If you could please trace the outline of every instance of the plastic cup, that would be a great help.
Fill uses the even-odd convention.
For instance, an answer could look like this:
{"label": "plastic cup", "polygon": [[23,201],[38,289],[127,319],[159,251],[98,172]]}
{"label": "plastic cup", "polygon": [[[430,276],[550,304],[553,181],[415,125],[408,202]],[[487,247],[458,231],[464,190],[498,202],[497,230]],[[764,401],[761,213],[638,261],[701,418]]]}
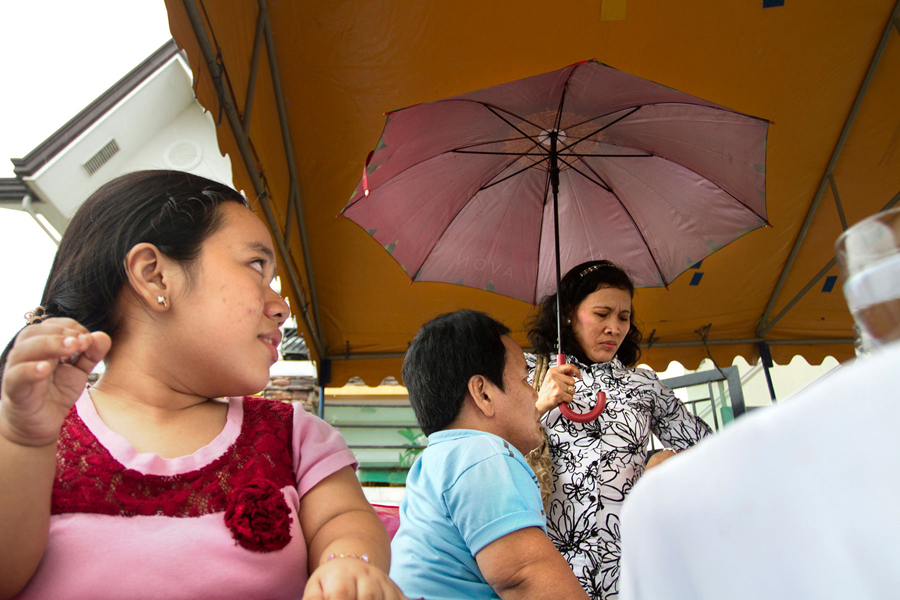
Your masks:
{"label": "plastic cup", "polygon": [[836,253],[844,283],[843,287],[844,295],[851,313],[863,337],[863,348],[875,349],[900,339],[900,207],[878,213],[861,221],[843,233],[836,242]]}

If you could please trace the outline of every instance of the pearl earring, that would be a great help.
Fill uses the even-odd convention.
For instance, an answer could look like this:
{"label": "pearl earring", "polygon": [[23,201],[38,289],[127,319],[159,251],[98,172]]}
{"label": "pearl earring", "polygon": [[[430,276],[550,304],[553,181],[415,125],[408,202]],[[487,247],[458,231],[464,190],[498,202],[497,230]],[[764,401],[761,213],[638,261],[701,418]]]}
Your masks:
{"label": "pearl earring", "polygon": [[161,295],[157,297],[157,303],[167,309],[169,308],[169,304],[167,298],[164,296]]}

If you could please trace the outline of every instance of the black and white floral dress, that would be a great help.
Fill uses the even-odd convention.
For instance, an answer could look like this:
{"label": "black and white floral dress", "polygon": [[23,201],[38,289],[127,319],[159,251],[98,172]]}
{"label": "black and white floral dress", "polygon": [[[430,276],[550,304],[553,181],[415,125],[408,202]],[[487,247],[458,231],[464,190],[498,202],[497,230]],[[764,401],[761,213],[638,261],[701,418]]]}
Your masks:
{"label": "black and white floral dress", "polygon": [[[577,412],[586,412],[595,405],[597,391],[606,391],[607,406],[596,421],[580,424],[562,417],[558,408],[547,413],[542,419],[552,461],[553,490],[547,517],[547,533],[566,560],[592,600],[611,600],[617,598],[620,550],[619,513],[624,499],[643,472],[651,431],[667,447],[682,449],[690,447],[711,432],[708,425],[690,412],[658,378],[653,371],[627,368],[616,358],[609,362],[585,366],[571,355],[566,359],[580,369],[583,379],[577,380],[572,408]],[[530,371],[534,370],[535,356],[526,354]],[[556,366],[556,355],[550,357],[550,367]]]}

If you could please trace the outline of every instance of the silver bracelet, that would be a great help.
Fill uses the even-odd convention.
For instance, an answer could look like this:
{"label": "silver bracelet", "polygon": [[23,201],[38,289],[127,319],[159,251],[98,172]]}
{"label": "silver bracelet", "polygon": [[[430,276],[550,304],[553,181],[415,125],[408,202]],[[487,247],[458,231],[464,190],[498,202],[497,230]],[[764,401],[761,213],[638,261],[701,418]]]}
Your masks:
{"label": "silver bracelet", "polygon": [[361,560],[367,563],[369,562],[369,557],[365,554],[360,555],[349,553],[336,553],[328,556],[325,562],[340,558],[352,558],[356,559]]}

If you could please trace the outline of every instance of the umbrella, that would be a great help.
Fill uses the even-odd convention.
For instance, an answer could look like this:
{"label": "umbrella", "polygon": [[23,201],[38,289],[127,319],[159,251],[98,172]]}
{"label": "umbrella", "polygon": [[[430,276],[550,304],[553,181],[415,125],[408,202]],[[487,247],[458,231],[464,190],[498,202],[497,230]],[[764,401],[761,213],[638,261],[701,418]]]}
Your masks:
{"label": "umbrella", "polygon": [[765,146],[768,123],[591,60],[556,71],[389,113],[380,141],[367,160],[362,179],[341,214],[360,225],[384,247],[414,281],[440,281],[483,289],[533,303],[556,290],[561,272],[587,260],[606,259],[625,267],[637,287],[667,286],[677,276],[713,252],[750,231],[767,224],[765,200]]}

